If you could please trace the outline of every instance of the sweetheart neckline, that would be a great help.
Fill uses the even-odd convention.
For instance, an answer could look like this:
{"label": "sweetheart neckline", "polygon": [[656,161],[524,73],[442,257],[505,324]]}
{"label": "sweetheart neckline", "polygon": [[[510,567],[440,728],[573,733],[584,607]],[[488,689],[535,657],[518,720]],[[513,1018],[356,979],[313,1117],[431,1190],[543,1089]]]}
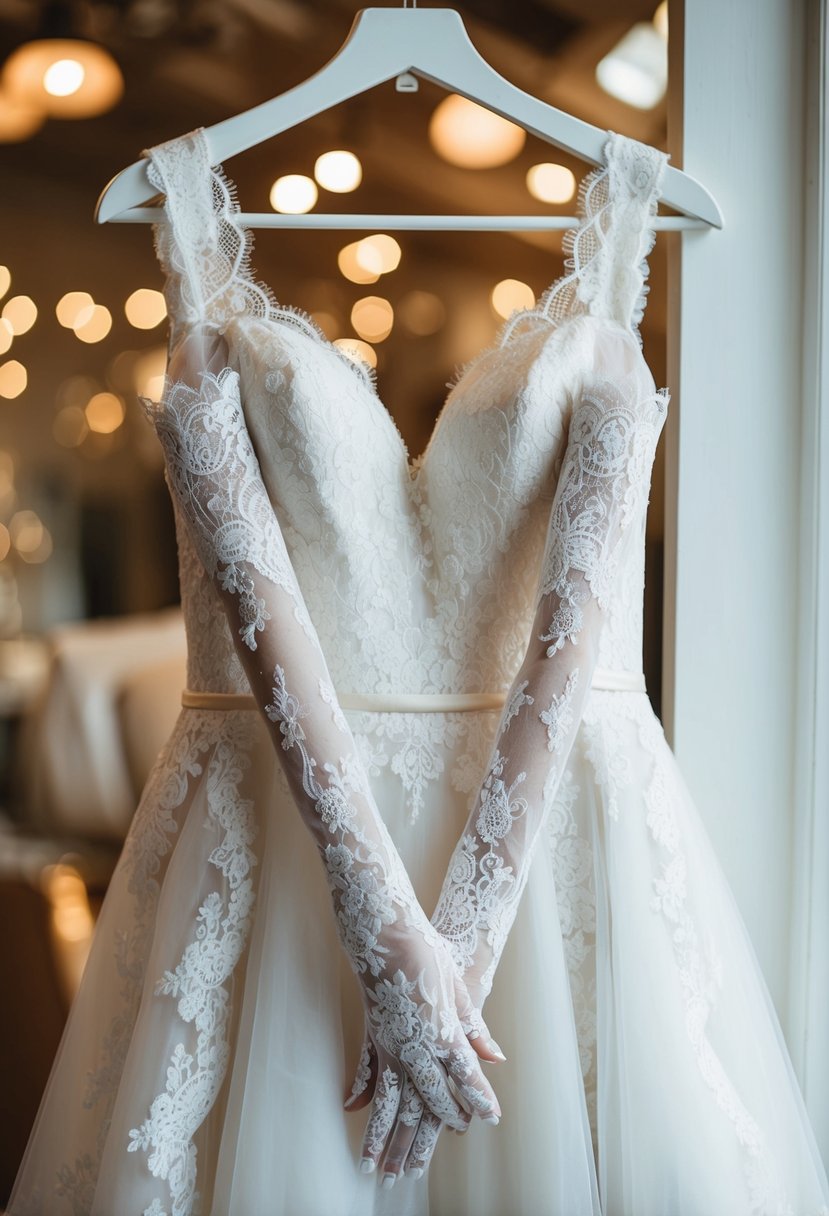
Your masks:
{"label": "sweetheart neckline", "polygon": [[554,319],[546,313],[558,287],[568,282],[567,239],[580,231],[586,220],[581,204],[589,194],[591,186],[609,170],[607,164],[595,166],[584,173],[578,184],[579,223],[564,233],[564,267],[538,297],[533,307],[515,310],[498,325],[492,341],[463,363],[455,364],[450,379],[446,382],[447,390],[423,450],[413,458],[399,426],[396,417],[379,392],[375,368],[361,358],[356,362],[331,340],[307,311],[297,304],[283,304],[277,299],[274,289],[257,275],[251,264],[255,241],[252,229],[238,224],[235,218],[239,211],[238,187],[221,162],[212,164],[206,129],[198,126],[194,132],[200,139],[211,180],[219,186],[218,197],[226,197],[228,205],[223,210],[212,209],[216,219],[226,219],[239,235],[242,247],[240,260],[234,271],[265,297],[268,307],[268,319],[299,330],[338,358],[360,381],[394,429],[410,482],[416,481],[454,391],[474,368],[488,356],[504,348],[512,338],[515,330],[532,318],[549,325],[551,333],[560,327],[563,318]]}
{"label": "sweetheart neckline", "polygon": [[[579,182],[576,226],[565,231],[562,244],[564,267],[531,308],[514,310],[498,327],[492,341],[464,364],[457,364],[423,451],[412,458],[395,416],[378,391],[376,371],[360,357],[356,360],[331,341],[307,310],[295,304],[281,304],[270,285],[258,277],[251,264],[254,244],[253,230],[239,223],[238,189],[222,163],[212,164],[206,128],[198,127],[185,135],[144,151],[149,160],[148,179],[165,198],[163,222],[154,224],[156,251],[169,280],[173,280],[168,368],[176,337],[196,326],[222,333],[237,319],[258,320],[298,332],[334,356],[367,391],[367,400],[393,430],[409,483],[417,480],[455,391],[482,362],[523,336],[557,332],[572,319],[594,317],[617,327],[642,347],[638,326],[644,312],[649,269],[647,258],[653,243],[661,178],[668,156],[609,130],[602,164],[587,170]],[[170,382],[165,372],[165,392]]]}

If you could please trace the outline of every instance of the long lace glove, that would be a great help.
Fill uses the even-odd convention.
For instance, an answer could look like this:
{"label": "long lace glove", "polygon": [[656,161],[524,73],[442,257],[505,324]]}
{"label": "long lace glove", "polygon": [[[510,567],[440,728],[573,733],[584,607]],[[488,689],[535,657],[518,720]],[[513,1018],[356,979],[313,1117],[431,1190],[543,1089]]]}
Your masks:
{"label": "long lace glove", "polygon": [[228,366],[225,339],[197,332],[184,339],[171,357],[164,400],[158,405],[142,398],[163,446],[169,486],[206,572],[212,577],[230,622],[237,649],[299,809],[319,851],[330,889],[340,938],[360,983],[373,1047],[385,1065],[387,1091],[408,1079],[427,1109],[456,1128],[466,1127],[469,1112],[495,1119],[501,1111],[463,1028],[472,1010],[447,946],[422,910],[380,814],[358,758],[351,732],[336,700],[329,672],[261,476],[240,403],[239,374]]}
{"label": "long lace glove", "polygon": [[[529,646],[505,704],[482,785],[449,865],[432,921],[449,945],[478,1012],[483,1009],[527,879],[536,844],[552,805],[583,713],[597,659],[599,638],[618,571],[633,533],[631,522],[643,520],[656,444],[668,410],[666,394],[656,392],[643,359],[630,356],[627,341],[612,360],[613,379],[590,378],[573,407],[568,439],[551,512]],[[429,1164],[441,1127],[431,1111],[423,1111],[420,1120],[394,1124],[384,1149],[383,1168],[388,1175],[419,1175]]]}

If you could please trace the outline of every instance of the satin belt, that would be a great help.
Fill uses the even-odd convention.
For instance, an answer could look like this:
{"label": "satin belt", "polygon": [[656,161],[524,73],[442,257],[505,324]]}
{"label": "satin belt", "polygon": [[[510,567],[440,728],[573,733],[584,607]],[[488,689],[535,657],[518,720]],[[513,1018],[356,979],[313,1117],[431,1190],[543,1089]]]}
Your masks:
{"label": "satin belt", "polygon": [[[379,712],[461,712],[501,709],[506,699],[506,693],[389,694],[367,694],[342,692],[337,694],[341,708]],[[226,710],[256,708],[256,702],[250,694],[234,693],[200,692],[184,689],[181,698],[182,707],[190,708]],[[644,673],[600,668],[595,668],[591,686],[594,690],[646,692]]]}

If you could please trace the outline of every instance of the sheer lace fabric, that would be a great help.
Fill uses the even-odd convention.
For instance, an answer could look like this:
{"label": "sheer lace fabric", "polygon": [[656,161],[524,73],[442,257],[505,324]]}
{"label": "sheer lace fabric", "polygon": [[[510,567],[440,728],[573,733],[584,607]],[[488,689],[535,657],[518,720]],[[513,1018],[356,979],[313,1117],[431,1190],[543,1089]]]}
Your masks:
{"label": "sheer lace fabric", "polygon": [[[467,1041],[458,1013],[468,1022],[471,1010],[445,945],[424,914],[378,810],[337,697],[262,480],[241,407],[238,373],[228,366],[225,340],[195,329],[178,346],[169,365],[173,387],[160,404],[144,401],[165,449],[168,482],[204,568],[218,588],[236,634],[236,644],[251,688],[268,721],[296,803],[316,842],[328,878],[341,940],[363,987],[369,1024],[390,1075],[402,1069],[432,1112],[461,1130],[466,1124],[449,1083],[450,1076],[471,1110],[486,1116],[495,1110],[494,1099]],[[163,1100],[136,1133],[134,1147],[149,1148],[164,1127]],[[209,367],[218,360],[223,369],[216,375]]]}
{"label": "sheer lace fabric", "polygon": [[507,699],[482,787],[452,859],[432,921],[453,946],[453,954],[479,1009],[486,999],[523,890],[537,841],[554,800],[587,703],[601,635],[619,571],[624,564],[627,539],[642,530],[654,453],[667,411],[667,395],[658,393],[630,334],[610,328],[597,337],[593,363],[576,392],[568,429],[568,440],[552,506],[530,643]]}
{"label": "sheer lace fabric", "polygon": [[[609,136],[605,162],[582,186],[583,219],[568,251],[573,262],[534,309],[516,315],[453,383],[425,453],[412,460],[366,366],[351,363],[300,310],[282,306],[250,270],[252,235],[235,221],[235,193],[200,130],[147,151],[167,215],[155,232],[170,314],[171,362],[154,419],[169,453],[190,430],[193,470],[170,458],[192,689],[256,694],[261,713],[185,709],[144,793],[100,916],[89,961],[9,1204],[10,1216],[134,1213],[144,1216],[437,1216],[668,1216],[825,1216],[829,1188],[764,979],[696,810],[645,694],[590,689],[593,665],[636,673],[641,667],[645,497],[665,399],[655,391],[636,339],[663,156],[619,136]],[[341,1107],[362,1043],[364,1019],[387,976],[401,990],[420,974],[420,960],[401,953],[393,931],[416,913],[420,909],[448,908],[445,958],[459,957],[480,1000],[508,1060],[491,1073],[504,1116],[495,1130],[474,1119],[464,1137],[441,1136],[427,1175],[386,1192],[358,1169],[365,1124]],[[509,693],[503,714],[343,712],[340,692]],[[424,1041],[436,1061],[441,1023],[436,1003],[424,999],[391,1053]],[[469,909],[465,876],[485,854],[505,880]],[[397,1112],[416,1069],[383,1069],[380,1106]],[[223,476],[207,495],[217,451],[241,470],[231,516]],[[430,966],[441,967],[436,927],[419,924]],[[395,895],[374,901],[373,880]]]}

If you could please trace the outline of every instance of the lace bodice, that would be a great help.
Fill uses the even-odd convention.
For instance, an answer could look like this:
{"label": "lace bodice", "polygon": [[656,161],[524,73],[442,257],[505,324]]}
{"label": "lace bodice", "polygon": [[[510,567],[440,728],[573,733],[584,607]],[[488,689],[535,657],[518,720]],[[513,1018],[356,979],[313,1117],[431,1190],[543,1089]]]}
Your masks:
{"label": "lace bodice", "polygon": [[[155,227],[157,253],[167,274],[171,353],[196,329],[203,336],[199,357],[209,367],[214,340],[222,336],[240,381],[245,418],[300,588],[339,691],[374,693],[507,692],[526,650],[546,530],[573,404],[587,377],[634,375],[641,397],[656,391],[633,328],[644,304],[645,264],[663,157],[628,139],[610,137],[607,164],[589,175],[580,190],[584,223],[568,237],[568,272],[547,291],[536,308],[513,314],[493,344],[456,375],[425,452],[412,460],[366,364],[352,362],[298,309],[281,306],[249,270],[252,235],[237,224],[234,190],[221,168],[212,167],[206,135],[202,129],[148,151],[151,178],[165,194],[168,222]],[[190,688],[214,691],[245,691],[247,686],[213,588],[191,553],[186,530],[179,528],[183,609],[188,631]],[[600,643],[599,666],[637,671],[641,668],[643,548],[637,545],[620,575]],[[631,529],[643,536],[644,507]]]}

